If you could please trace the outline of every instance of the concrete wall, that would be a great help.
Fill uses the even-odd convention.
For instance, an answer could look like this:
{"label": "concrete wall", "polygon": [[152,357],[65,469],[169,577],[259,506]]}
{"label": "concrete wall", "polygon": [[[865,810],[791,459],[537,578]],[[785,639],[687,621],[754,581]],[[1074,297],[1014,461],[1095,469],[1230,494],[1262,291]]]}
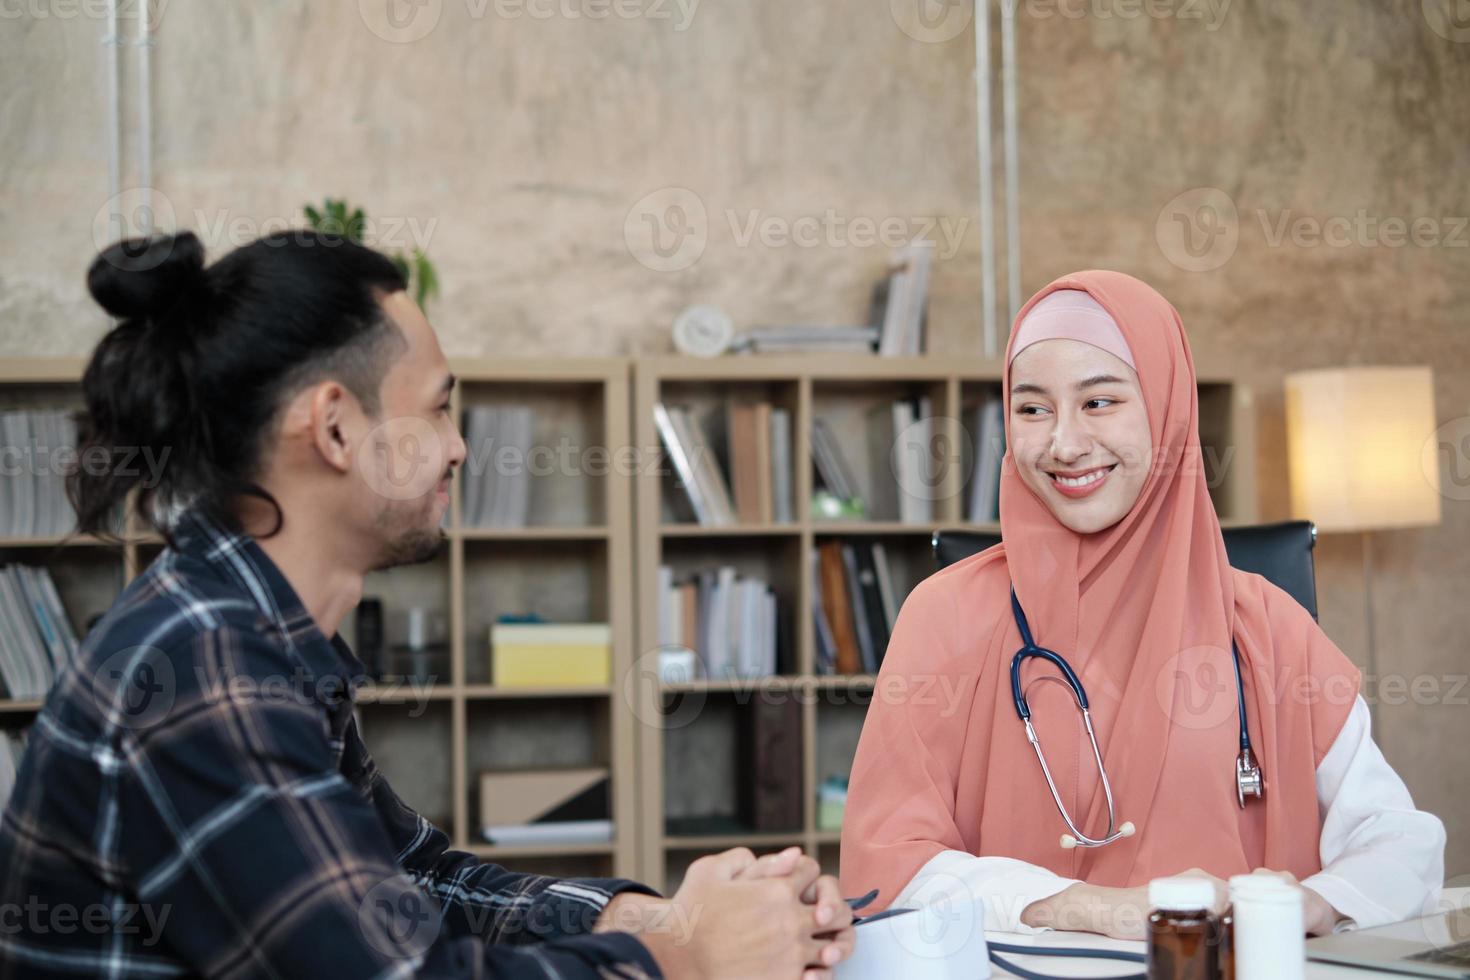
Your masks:
{"label": "concrete wall", "polygon": [[[387,1],[159,0],[154,70],[156,183],[167,224],[193,228],[219,249],[298,216],[301,203],[333,193],[369,206],[389,246],[426,240],[446,287],[430,312],[450,353],[665,352],[672,318],[686,304],[712,301],[741,323],[858,321],[887,254],[871,229],[957,237],[934,274],[932,350],[979,351],[973,48],[970,7],[930,4],[923,19],[910,0],[815,3],[649,0],[429,0],[394,27]],[[1470,180],[1470,27],[1448,18],[1450,0],[1232,0],[1020,0],[1023,288],[1083,266],[1125,269],[1155,284],[1181,308],[1201,367],[1250,379],[1260,391],[1261,516],[1285,514],[1281,378],[1286,370],[1344,363],[1432,363],[1440,422],[1470,416]],[[0,29],[0,355],[83,354],[105,326],[81,288],[106,196],[100,1],[31,0],[6,5]],[[1386,533],[1375,538],[1377,638],[1384,672],[1440,678],[1440,703],[1384,705],[1382,744],[1422,805],[1443,815],[1451,830],[1449,873],[1470,873],[1469,693],[1453,681],[1467,672],[1465,588],[1470,579],[1470,488],[1460,469],[1440,528]],[[1327,535],[1318,550],[1324,628],[1361,664],[1366,652],[1359,539]],[[1383,221],[1421,219],[1416,243]],[[667,254],[649,249],[652,220]]]}

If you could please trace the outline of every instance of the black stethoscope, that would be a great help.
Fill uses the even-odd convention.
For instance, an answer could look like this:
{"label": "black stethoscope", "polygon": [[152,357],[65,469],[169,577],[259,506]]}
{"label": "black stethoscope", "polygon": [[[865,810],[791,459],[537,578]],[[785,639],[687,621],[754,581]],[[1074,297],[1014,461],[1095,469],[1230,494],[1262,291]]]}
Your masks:
{"label": "black stethoscope", "polygon": [[[1055,652],[1038,646],[1034,641],[1025,616],[1012,585],[1010,596],[1013,614],[1024,645],[1013,657],[1010,669],[1011,685],[1016,712],[1025,725],[1027,737],[1037,757],[1058,810],[1071,833],[1062,835],[1060,841],[1064,850],[1076,847],[1099,847],[1134,834],[1137,830],[1130,821],[1115,828],[1115,813],[1112,793],[1090,717],[1088,700],[1081,682],[1065,659]],[[1102,838],[1089,838],[1077,828],[1063,804],[1045,759],[1030,716],[1031,712],[1020,683],[1020,671],[1023,661],[1029,657],[1037,657],[1048,661],[1058,668],[1071,688],[1081,711],[1098,769],[1108,808],[1108,830]],[[1232,637],[1232,653],[1237,691],[1240,751],[1236,761],[1237,796],[1240,807],[1244,808],[1247,796],[1264,797],[1264,784],[1261,769],[1252,759],[1238,649]]]}

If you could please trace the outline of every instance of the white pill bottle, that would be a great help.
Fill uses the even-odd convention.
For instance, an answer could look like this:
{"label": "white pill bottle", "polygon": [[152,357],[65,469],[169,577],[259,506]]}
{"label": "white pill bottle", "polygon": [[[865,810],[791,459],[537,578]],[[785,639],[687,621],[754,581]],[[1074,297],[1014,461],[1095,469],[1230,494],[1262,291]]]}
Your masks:
{"label": "white pill bottle", "polygon": [[1303,899],[1299,888],[1274,875],[1246,874],[1229,878],[1229,894],[1232,907],[1235,980],[1301,980],[1304,976],[1305,952]]}

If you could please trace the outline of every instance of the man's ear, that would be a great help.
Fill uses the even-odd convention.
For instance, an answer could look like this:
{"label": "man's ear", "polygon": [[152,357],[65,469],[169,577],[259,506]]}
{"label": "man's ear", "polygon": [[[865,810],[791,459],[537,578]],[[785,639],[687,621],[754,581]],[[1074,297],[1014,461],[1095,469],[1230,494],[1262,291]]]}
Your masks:
{"label": "man's ear", "polygon": [[324,462],[340,472],[347,472],[352,465],[355,451],[364,434],[363,414],[357,399],[338,382],[326,381],[311,388],[307,405],[309,416],[310,442]]}

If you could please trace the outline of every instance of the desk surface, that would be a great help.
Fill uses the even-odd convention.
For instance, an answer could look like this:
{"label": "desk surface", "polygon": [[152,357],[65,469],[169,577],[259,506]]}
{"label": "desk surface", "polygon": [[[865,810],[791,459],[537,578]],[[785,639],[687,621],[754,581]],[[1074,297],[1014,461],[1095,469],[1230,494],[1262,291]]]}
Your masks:
{"label": "desk surface", "polygon": [[[1105,977],[1141,972],[1142,966],[1104,960],[1078,960],[1066,957],[1048,957],[1001,954],[1026,969],[1061,977]],[[1054,932],[1035,935],[1025,935],[996,931],[987,931],[987,940],[1019,945],[1064,946],[1109,949],[1143,953],[1146,948],[1144,942],[1117,940],[1092,934],[1069,932]],[[1348,980],[1375,975],[1404,975],[1308,961],[1304,975],[1310,980]],[[1470,887],[1445,889],[1441,905],[1446,908],[1470,907]],[[993,976],[1010,977],[1015,975],[996,967]]]}

